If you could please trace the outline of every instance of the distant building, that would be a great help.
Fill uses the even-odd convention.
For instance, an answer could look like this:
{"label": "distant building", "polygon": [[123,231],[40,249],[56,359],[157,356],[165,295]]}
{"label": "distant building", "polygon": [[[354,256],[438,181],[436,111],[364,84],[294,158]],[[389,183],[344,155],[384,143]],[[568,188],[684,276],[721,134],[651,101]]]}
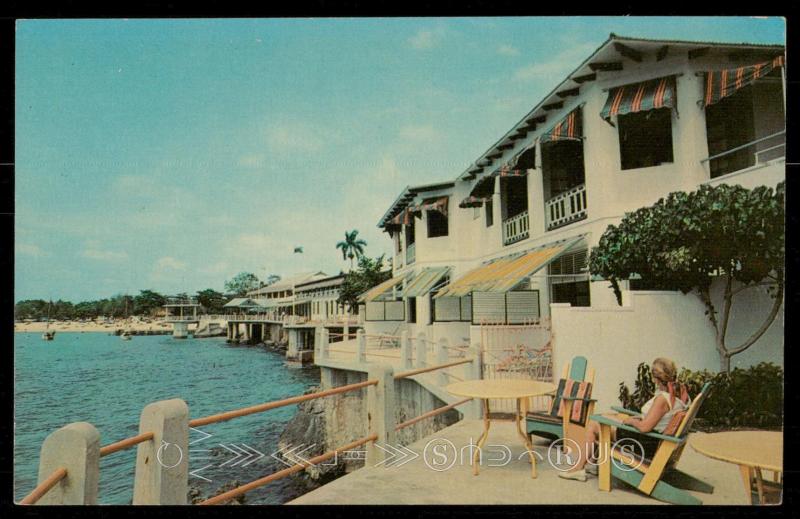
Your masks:
{"label": "distant building", "polygon": [[339,320],[347,314],[345,305],[339,304],[340,288],[345,279],[345,274],[332,276],[301,283],[295,285],[295,315],[306,317],[308,320],[325,322]]}
{"label": "distant building", "polygon": [[246,295],[263,306],[272,310],[279,316],[284,315],[296,315],[294,306],[296,301],[295,292],[296,285],[325,278],[326,274],[321,271],[296,274],[288,278],[282,279],[274,283],[249,292]]}

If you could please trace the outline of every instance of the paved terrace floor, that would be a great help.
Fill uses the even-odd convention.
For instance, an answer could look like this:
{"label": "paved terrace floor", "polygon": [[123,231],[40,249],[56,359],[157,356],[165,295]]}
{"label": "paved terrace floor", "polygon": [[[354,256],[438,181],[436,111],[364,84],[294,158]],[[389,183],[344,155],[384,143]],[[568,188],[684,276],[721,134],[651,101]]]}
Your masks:
{"label": "paved terrace floor", "polygon": [[[534,449],[546,460],[537,462],[538,479],[530,478],[530,465],[525,450],[512,422],[493,421],[485,448],[485,457],[479,476],[473,476],[466,448],[464,464],[457,461],[449,470],[437,471],[426,465],[423,454],[430,441],[446,437],[459,450],[475,441],[482,430],[482,422],[478,420],[463,420],[407,447],[419,456],[392,460],[396,463],[411,459],[400,466],[367,467],[355,471],[288,503],[301,505],[360,504],[457,504],[618,504],[643,505],[662,504],[613,479],[613,492],[599,491],[597,477],[590,475],[587,482],[568,481],[557,477],[557,470],[546,461],[548,444],[543,440],[538,440]],[[702,478],[715,487],[714,494],[692,493],[707,505],[748,505],[737,466],[703,457],[687,445],[678,466],[681,470]],[[507,445],[511,452],[511,459],[506,466],[488,466],[488,458],[500,459],[502,449],[491,445]],[[430,446],[427,457],[431,464],[442,459],[435,454]],[[454,459],[450,448],[449,460]]]}

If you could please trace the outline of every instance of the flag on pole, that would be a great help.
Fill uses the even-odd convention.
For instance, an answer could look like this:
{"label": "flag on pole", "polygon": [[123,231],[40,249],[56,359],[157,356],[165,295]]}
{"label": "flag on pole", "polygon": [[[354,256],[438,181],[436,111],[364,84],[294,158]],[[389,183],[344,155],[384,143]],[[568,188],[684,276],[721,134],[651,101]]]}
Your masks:
{"label": "flag on pole", "polygon": [[295,247],[293,253],[303,253],[303,247]]}

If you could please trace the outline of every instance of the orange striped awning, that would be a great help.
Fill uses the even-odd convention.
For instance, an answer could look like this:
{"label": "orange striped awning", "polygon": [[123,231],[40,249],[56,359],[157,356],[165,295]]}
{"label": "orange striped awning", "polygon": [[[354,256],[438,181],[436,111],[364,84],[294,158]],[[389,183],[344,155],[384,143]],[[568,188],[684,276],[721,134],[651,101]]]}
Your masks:
{"label": "orange striped awning", "polygon": [[440,291],[435,297],[460,297],[468,295],[474,291],[481,292],[506,292],[512,289],[525,279],[544,267],[583,238],[582,236],[577,238],[538,248],[519,255],[500,258],[482,266],[472,270]]}
{"label": "orange striped awning", "polygon": [[373,301],[400,284],[408,277],[409,273],[407,273],[402,275],[394,277],[370,289],[359,296],[358,301],[361,302],[368,302]]}

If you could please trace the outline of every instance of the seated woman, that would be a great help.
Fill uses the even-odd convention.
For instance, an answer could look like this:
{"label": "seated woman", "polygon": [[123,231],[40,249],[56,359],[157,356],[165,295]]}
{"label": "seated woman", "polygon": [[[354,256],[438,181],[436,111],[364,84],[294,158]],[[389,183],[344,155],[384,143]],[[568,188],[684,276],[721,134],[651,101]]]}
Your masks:
{"label": "seated woman", "polygon": [[[653,363],[651,369],[652,377],[657,387],[655,395],[641,407],[642,417],[626,417],[622,423],[629,425],[644,433],[652,431],[663,432],[677,412],[688,409],[690,402],[685,386],[680,385],[680,396],[676,397],[677,373],[675,364],[672,360],[665,358],[656,358]],[[579,458],[577,464],[569,471],[557,473],[560,478],[582,481],[587,479],[585,467],[589,459],[589,454],[593,452],[594,445],[599,436],[600,427],[597,422],[590,422],[586,429],[586,443],[579,450]],[[627,439],[633,440],[639,443],[644,452],[633,442],[633,452],[637,454],[644,454],[645,458],[652,459],[660,441],[644,435],[622,429],[612,428],[612,441]]]}

